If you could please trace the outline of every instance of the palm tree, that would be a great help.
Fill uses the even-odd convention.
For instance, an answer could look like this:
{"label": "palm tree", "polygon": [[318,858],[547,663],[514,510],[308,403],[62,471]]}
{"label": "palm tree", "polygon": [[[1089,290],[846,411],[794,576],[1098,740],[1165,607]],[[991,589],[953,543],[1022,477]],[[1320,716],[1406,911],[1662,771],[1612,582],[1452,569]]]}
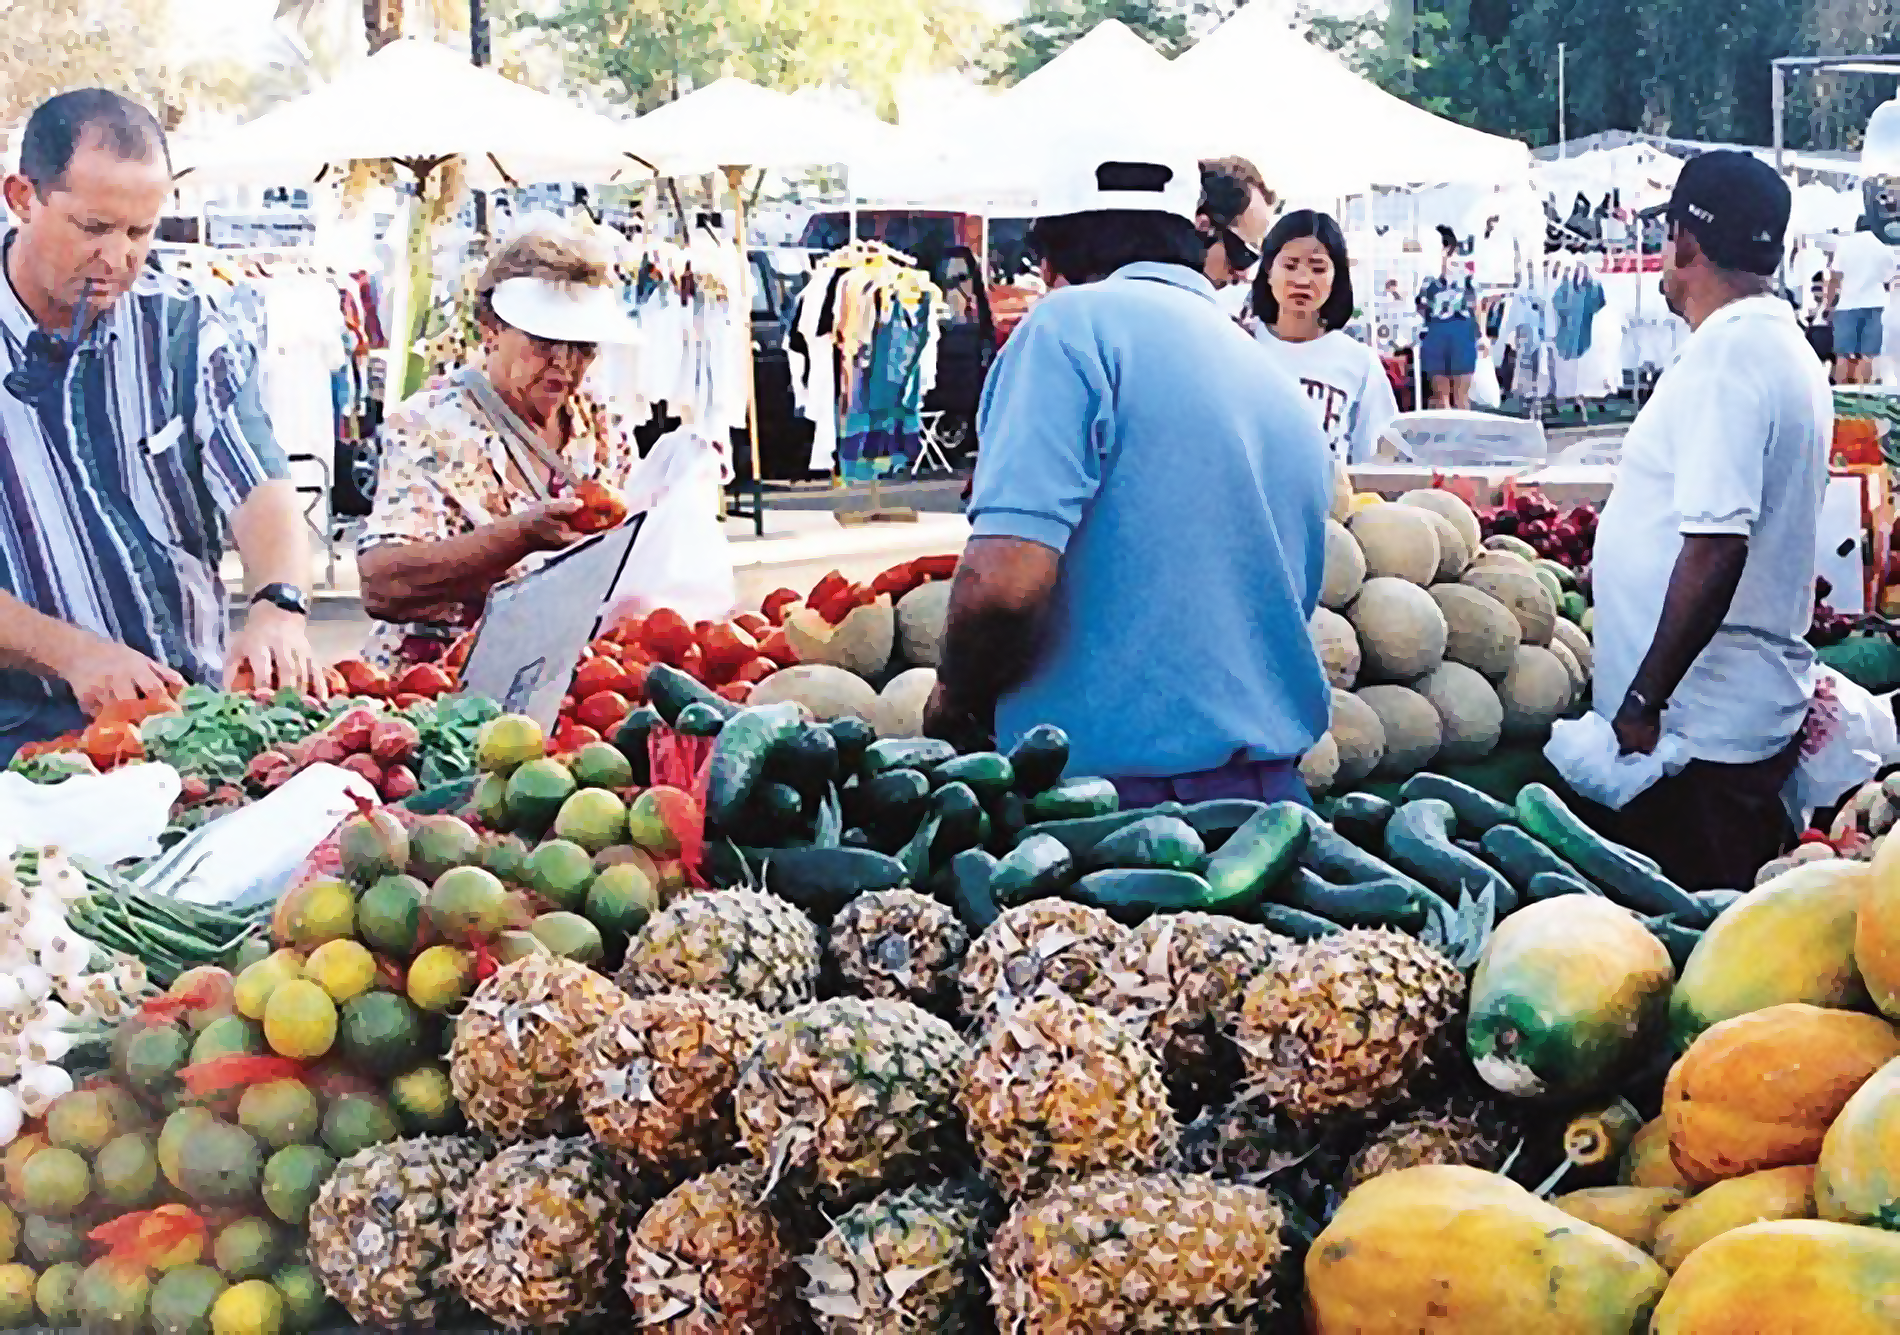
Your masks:
{"label": "palm tree", "polygon": [[[420,0],[415,13],[409,13],[406,0],[360,0],[361,28],[368,54],[374,54],[402,36],[451,36],[468,32],[468,0]],[[335,29],[352,7],[348,0],[278,0],[276,17],[303,32]]]}

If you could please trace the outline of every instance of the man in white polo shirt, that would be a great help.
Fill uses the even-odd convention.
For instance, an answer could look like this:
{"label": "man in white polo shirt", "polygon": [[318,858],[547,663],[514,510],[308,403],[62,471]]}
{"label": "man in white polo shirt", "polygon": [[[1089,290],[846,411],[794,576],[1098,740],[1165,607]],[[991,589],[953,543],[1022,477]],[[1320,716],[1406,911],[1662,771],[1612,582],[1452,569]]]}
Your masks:
{"label": "man in white polo shirt", "polygon": [[1836,363],[1835,381],[1844,384],[1872,383],[1875,360],[1883,354],[1884,317],[1889,288],[1897,269],[1893,250],[1873,233],[1869,219],[1862,217],[1855,232],[1841,239],[1835,251],[1828,279],[1828,306],[1832,314]]}
{"label": "man in white polo shirt", "polygon": [[1787,186],[1769,167],[1745,152],[1714,152],[1687,162],[1666,211],[1669,228],[1663,287],[1670,306],[1694,330],[1628,434],[1615,487],[1601,518],[1595,546],[1595,711],[1611,719],[1623,752],[1652,752],[1664,731],[1686,738],[1694,760],[1617,811],[1590,812],[1612,837],[1657,859],[1672,878],[1691,888],[1747,888],[1759,866],[1780,853],[1794,834],[1779,795],[1798,759],[1798,737],[1811,701],[1813,656],[1804,638],[1812,616],[1818,526],[1832,429],[1832,402],[1826,374],[1808,349],[1790,306],[1772,292],[1792,200]]}

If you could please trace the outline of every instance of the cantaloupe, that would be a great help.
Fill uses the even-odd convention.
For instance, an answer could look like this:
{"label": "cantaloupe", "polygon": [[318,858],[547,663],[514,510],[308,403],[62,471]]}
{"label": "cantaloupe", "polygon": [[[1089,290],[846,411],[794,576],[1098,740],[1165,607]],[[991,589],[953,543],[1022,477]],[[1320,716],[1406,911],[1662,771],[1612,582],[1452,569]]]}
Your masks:
{"label": "cantaloupe", "polygon": [[1345,609],[1359,593],[1366,577],[1366,559],[1358,543],[1341,523],[1330,519],[1326,523],[1325,559],[1324,572],[1319,601],[1322,606],[1338,611]]}
{"label": "cantaloupe", "polygon": [[1413,684],[1415,689],[1433,706],[1441,721],[1442,742],[1438,757],[1451,764],[1481,760],[1495,749],[1501,734],[1503,710],[1495,689],[1476,670],[1459,663],[1447,661]]}
{"label": "cantaloupe", "polygon": [[1423,586],[1432,583],[1439,566],[1438,540],[1435,527],[1425,512],[1412,507],[1381,503],[1357,511],[1347,523],[1348,530],[1363,549],[1369,578],[1391,577]]}
{"label": "cantaloupe", "polygon": [[1311,796],[1320,797],[1329,794],[1336,785],[1340,764],[1340,751],[1333,736],[1329,731],[1308,751],[1299,764],[1299,773]]}
{"label": "cantaloupe", "polygon": [[889,664],[895,641],[895,614],[889,594],[880,594],[872,603],[853,609],[833,628],[812,608],[800,608],[788,615],[783,626],[790,646],[801,662],[829,664],[868,677],[883,671]]}
{"label": "cantaloupe", "polygon": [[1524,644],[1541,646],[1549,642],[1557,617],[1555,600],[1542,582],[1530,568],[1512,569],[1500,564],[1489,564],[1468,570],[1461,578],[1461,582],[1489,594],[1505,605],[1518,620]]}
{"label": "cantaloupe", "polygon": [[1361,651],[1351,623],[1343,616],[1322,606],[1315,609],[1309,624],[1309,633],[1329,682],[1335,689],[1349,690],[1353,688],[1361,668]]}
{"label": "cantaloupe", "polygon": [[1350,515],[1354,499],[1354,487],[1349,471],[1343,462],[1335,461],[1333,467],[1330,515],[1333,520],[1343,523]]}
{"label": "cantaloupe", "polygon": [[1549,643],[1542,647],[1556,658],[1564,667],[1571,680],[1571,701],[1573,705],[1581,699],[1589,686],[1589,679],[1568,647],[1554,636]]}
{"label": "cantaloupe", "polygon": [[1505,739],[1535,741],[1547,738],[1552,724],[1563,717],[1572,700],[1571,672],[1546,648],[1526,644],[1519,647],[1514,656],[1513,664],[1499,692],[1503,710],[1502,733]]}
{"label": "cantaloupe", "polygon": [[1594,676],[1594,651],[1588,634],[1577,624],[1560,617],[1553,624],[1552,643],[1561,643],[1569,651],[1580,667],[1587,682]]}
{"label": "cantaloupe", "polygon": [[754,685],[746,700],[749,707],[791,700],[803,705],[817,721],[826,722],[839,717],[853,716],[871,723],[875,718],[879,695],[864,679],[843,669],[824,664],[803,664],[780,670]]}
{"label": "cantaloupe", "polygon": [[1433,511],[1421,510],[1432,524],[1439,544],[1439,563],[1432,582],[1456,580],[1470,562],[1470,549],[1457,529],[1449,520]]}
{"label": "cantaloupe", "polygon": [[1437,584],[1429,592],[1446,620],[1448,631],[1444,657],[1469,667],[1495,681],[1501,680],[1509,673],[1522,637],[1520,625],[1508,608],[1488,594],[1467,584]]}
{"label": "cantaloupe", "polygon": [[1330,734],[1334,739],[1339,758],[1335,784],[1338,789],[1349,789],[1369,776],[1382,760],[1385,749],[1384,729],[1380,717],[1374,709],[1354,694],[1336,689],[1332,692]]}
{"label": "cantaloupe", "polygon": [[1370,682],[1403,682],[1431,672],[1443,659],[1448,633],[1445,617],[1425,588],[1394,576],[1369,579],[1347,613],[1359,641],[1362,657],[1361,677]]}
{"label": "cantaloupe", "polygon": [[921,585],[908,593],[898,602],[895,611],[898,650],[905,662],[912,666],[937,667],[941,663],[942,643],[952,584],[946,579]]}
{"label": "cantaloupe", "polygon": [[914,738],[922,735],[923,712],[936,683],[937,675],[934,669],[921,667],[908,670],[893,678],[879,695],[872,722],[880,738]]}
{"label": "cantaloupe", "polygon": [[1438,754],[1442,741],[1442,726],[1437,712],[1426,698],[1412,689],[1395,685],[1374,685],[1357,692],[1358,698],[1378,715],[1385,744],[1384,755],[1374,769],[1373,777],[1395,780],[1405,779],[1425,768]]}
{"label": "cantaloupe", "polygon": [[1407,492],[1398,498],[1399,504],[1431,510],[1448,520],[1461,536],[1468,555],[1475,554],[1483,545],[1483,535],[1479,520],[1466,502],[1450,491],[1442,488],[1424,488]]}

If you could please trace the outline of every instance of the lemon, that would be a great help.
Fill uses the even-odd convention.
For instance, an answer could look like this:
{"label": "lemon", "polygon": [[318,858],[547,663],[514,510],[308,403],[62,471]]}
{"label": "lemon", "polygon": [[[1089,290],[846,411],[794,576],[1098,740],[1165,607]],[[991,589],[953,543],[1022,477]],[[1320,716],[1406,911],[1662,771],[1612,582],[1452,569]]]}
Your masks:
{"label": "lemon", "polygon": [[38,1277],[31,1268],[23,1264],[0,1264],[0,1327],[11,1329],[30,1325],[35,1312],[35,1290]]}
{"label": "lemon", "polygon": [[315,1060],[329,1051],[336,1037],[338,1018],[335,1004],[322,988],[307,979],[296,979],[280,984],[271,994],[264,1017],[265,1036],[272,1050],[279,1055],[297,1060]]}
{"label": "lemon", "polygon": [[282,1328],[283,1304],[281,1296],[275,1286],[264,1280],[247,1280],[224,1291],[217,1299],[211,1310],[211,1324],[213,1335],[278,1335]]}
{"label": "lemon", "polygon": [[304,976],[318,985],[339,1005],[368,991],[376,980],[377,968],[374,957],[366,947],[354,940],[332,940],[318,947],[311,955],[305,966]]}
{"label": "lemon", "polygon": [[449,1010],[467,995],[472,985],[472,953],[446,944],[424,949],[409,966],[406,987],[410,1001],[421,1010],[441,1013]]}
{"label": "lemon", "polygon": [[20,1220],[13,1210],[4,1204],[0,1204],[0,1264],[13,1262],[19,1246],[21,1230]]}
{"label": "lemon", "polygon": [[234,1005],[240,1014],[252,1020],[263,1020],[271,994],[280,984],[303,977],[303,956],[296,951],[284,949],[246,967],[238,977],[234,986]]}
{"label": "lemon", "polygon": [[302,948],[311,949],[331,941],[350,938],[354,933],[355,897],[349,886],[340,880],[327,879],[310,883],[293,892],[289,902],[289,930],[291,938]]}

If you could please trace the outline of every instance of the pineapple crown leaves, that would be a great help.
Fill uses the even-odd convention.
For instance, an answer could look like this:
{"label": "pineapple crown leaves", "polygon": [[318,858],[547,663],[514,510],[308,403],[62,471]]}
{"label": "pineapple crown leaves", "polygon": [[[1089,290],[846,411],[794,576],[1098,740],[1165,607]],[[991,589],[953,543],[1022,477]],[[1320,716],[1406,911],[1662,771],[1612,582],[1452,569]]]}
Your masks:
{"label": "pineapple crown leaves", "polygon": [[1459,905],[1454,909],[1435,897],[1428,903],[1428,919],[1419,936],[1422,942],[1439,950],[1458,968],[1468,974],[1475,968],[1488,944],[1497,920],[1497,903],[1494,889],[1488,882],[1473,896],[1469,887],[1461,888]]}

